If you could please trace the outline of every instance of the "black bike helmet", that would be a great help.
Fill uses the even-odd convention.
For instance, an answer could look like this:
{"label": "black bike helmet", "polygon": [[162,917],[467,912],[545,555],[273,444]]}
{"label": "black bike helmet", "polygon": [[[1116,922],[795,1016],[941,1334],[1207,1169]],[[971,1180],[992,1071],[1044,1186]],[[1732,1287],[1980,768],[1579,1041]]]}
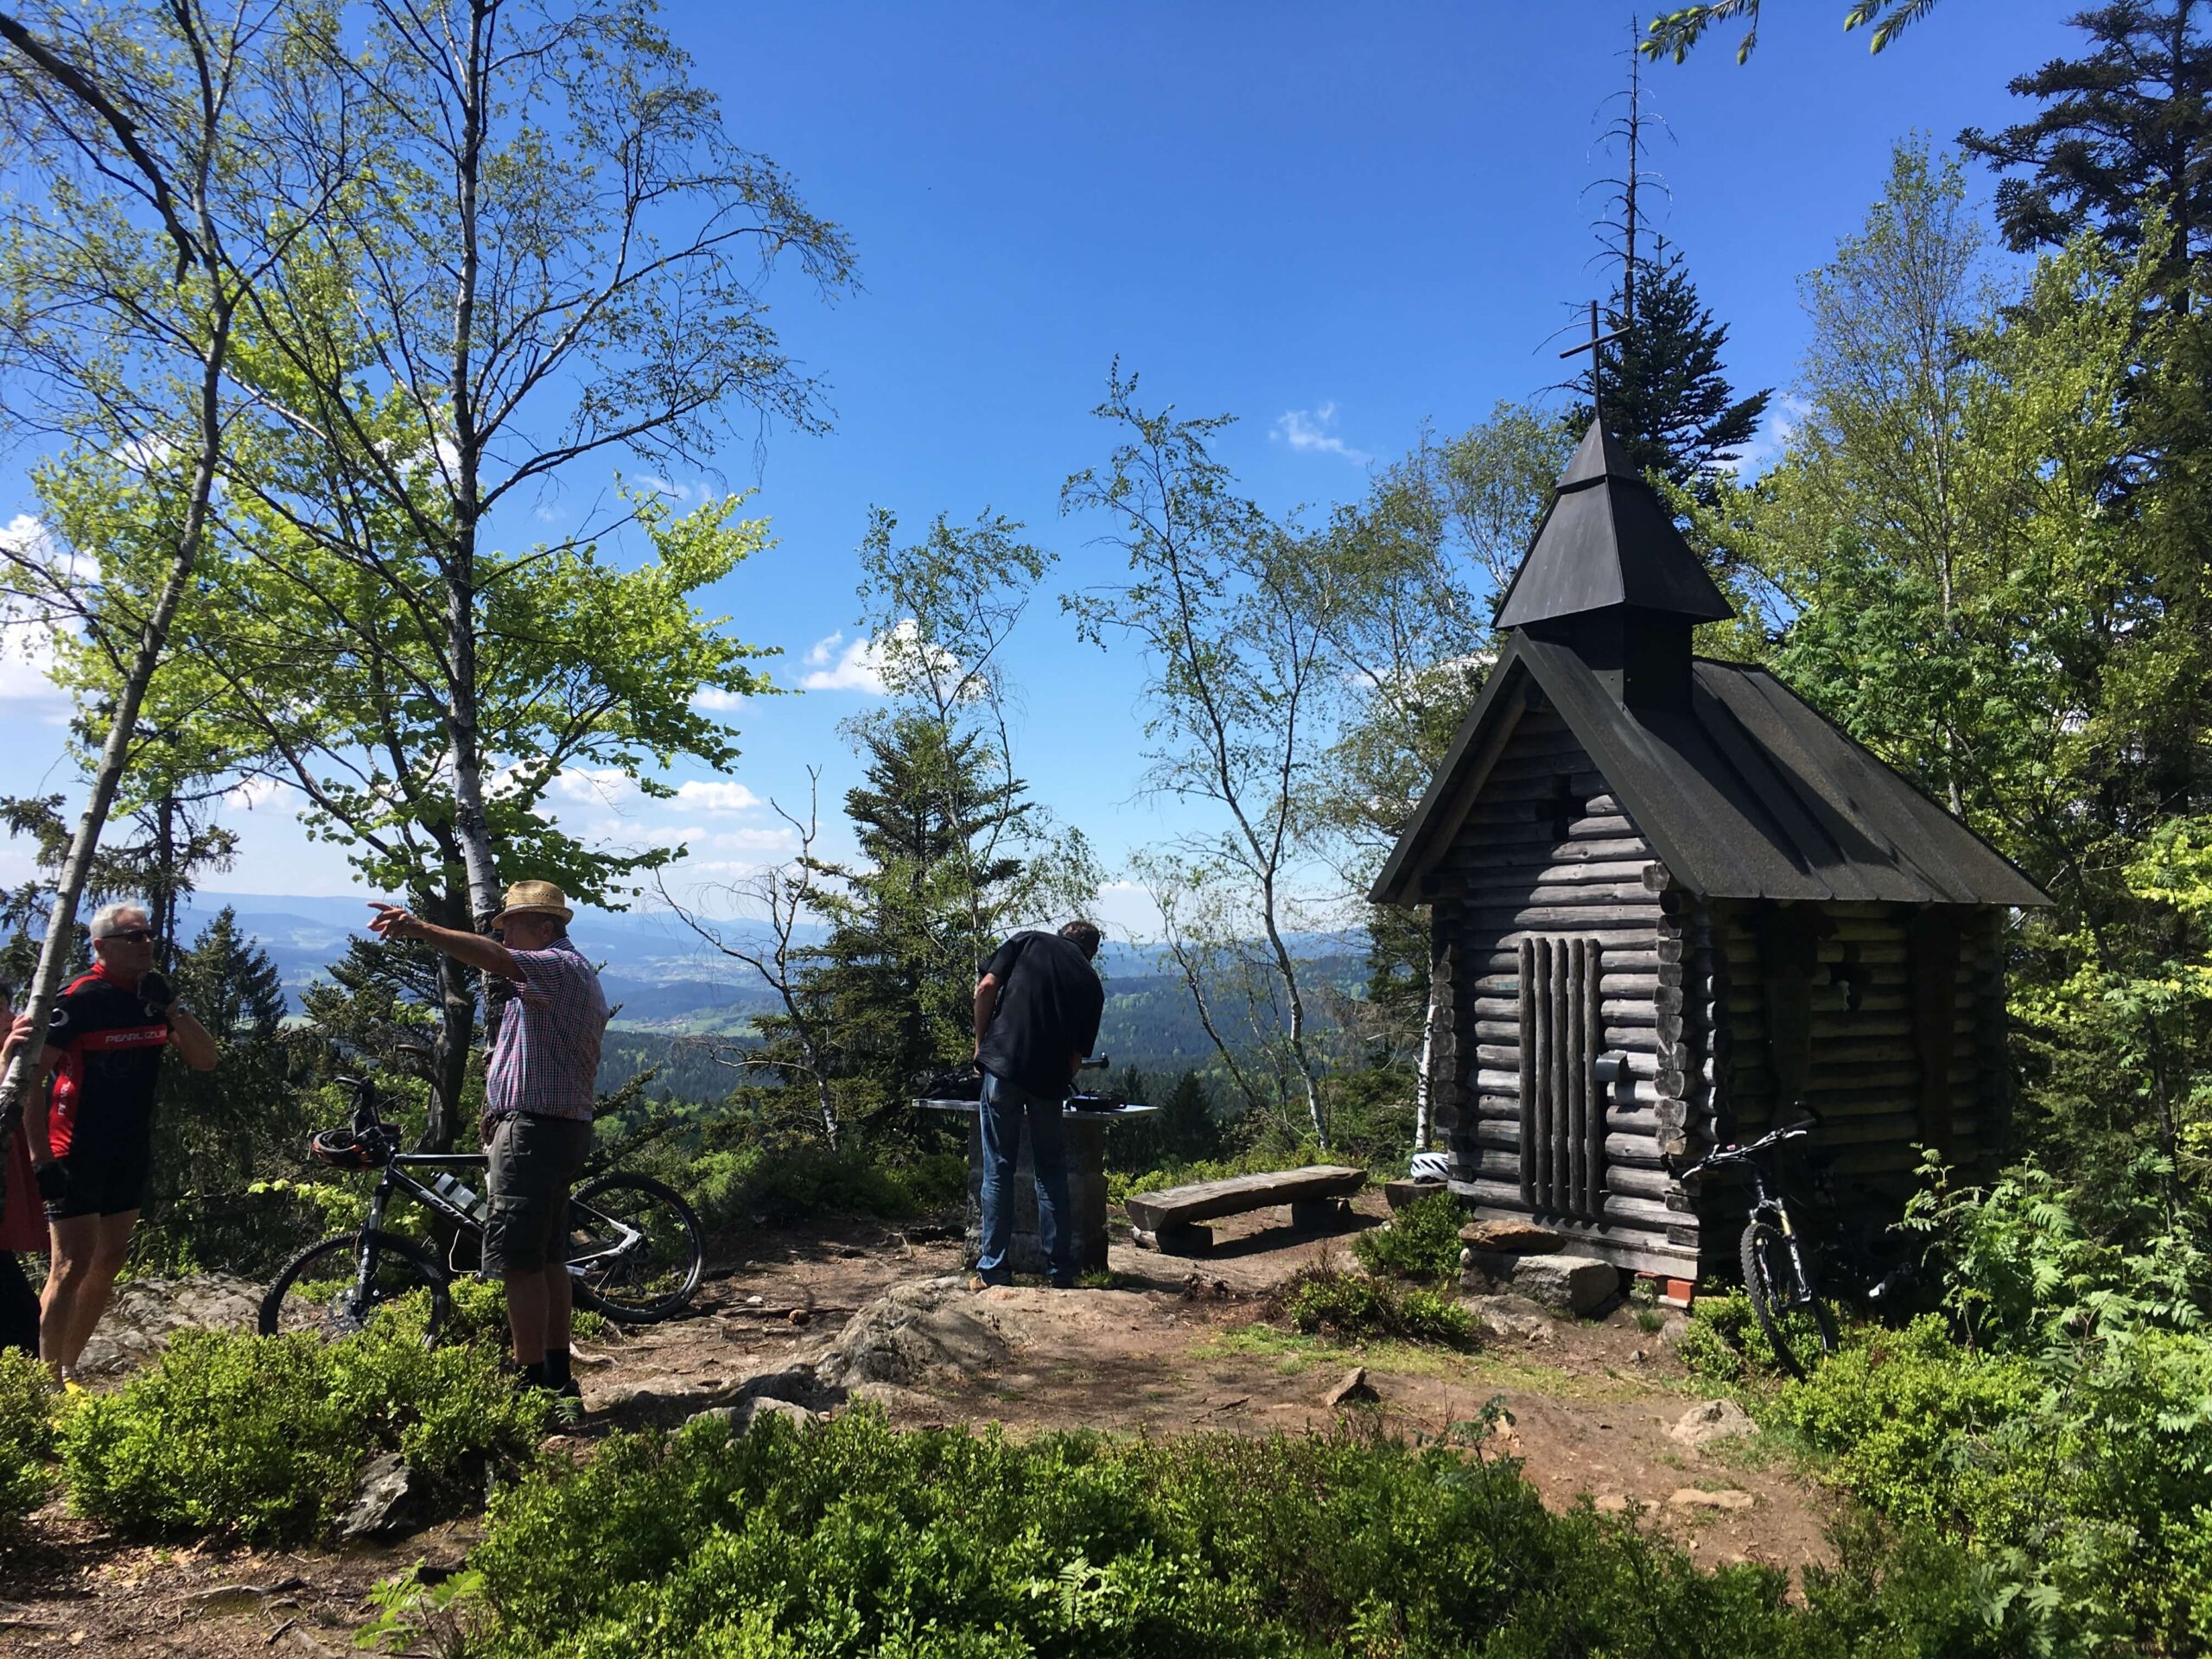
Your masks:
{"label": "black bike helmet", "polygon": [[364,1129],[351,1128],[329,1129],[318,1132],[310,1138],[310,1153],[316,1160],[337,1169],[365,1170],[380,1167],[390,1160],[397,1148],[397,1135],[385,1126],[378,1125]]}

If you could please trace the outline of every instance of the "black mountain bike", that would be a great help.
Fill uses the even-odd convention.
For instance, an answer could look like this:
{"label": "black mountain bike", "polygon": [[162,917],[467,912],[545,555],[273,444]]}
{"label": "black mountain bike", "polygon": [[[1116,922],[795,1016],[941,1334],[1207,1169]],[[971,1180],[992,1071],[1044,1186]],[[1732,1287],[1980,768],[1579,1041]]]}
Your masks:
{"label": "black mountain bike", "polygon": [[[262,1335],[309,1330],[331,1339],[360,1330],[380,1306],[417,1292],[426,1293],[426,1341],[435,1341],[449,1313],[449,1269],[422,1244],[385,1230],[385,1212],[394,1192],[409,1197],[443,1221],[456,1242],[473,1240],[480,1251],[488,1202],[461,1179],[463,1171],[484,1172],[486,1154],[402,1152],[397,1128],[381,1120],[371,1082],[346,1077],[355,1096],[352,1126],[312,1136],[309,1150],[319,1161],[346,1171],[383,1171],[360,1229],[311,1244],[284,1267],[262,1300],[257,1325]],[[568,1263],[577,1304],[621,1324],[649,1324],[667,1319],[690,1303],[704,1270],[702,1236],[696,1214],[675,1191],[647,1176],[617,1172],[601,1176],[578,1187],[571,1198]]]}
{"label": "black mountain bike", "polygon": [[1820,1291],[1814,1269],[1814,1254],[1783,1190],[1778,1166],[1780,1148],[1787,1142],[1807,1137],[1821,1119],[1800,1102],[1805,1120],[1777,1128],[1751,1144],[1722,1147],[1676,1173],[1681,1179],[1736,1165],[1750,1172],[1754,1201],[1738,1246],[1745,1287],[1758,1324],[1783,1369],[1801,1381],[1807,1376],[1785,1324],[1792,1314],[1807,1316],[1823,1352],[1834,1354],[1840,1345],[1835,1321]]}

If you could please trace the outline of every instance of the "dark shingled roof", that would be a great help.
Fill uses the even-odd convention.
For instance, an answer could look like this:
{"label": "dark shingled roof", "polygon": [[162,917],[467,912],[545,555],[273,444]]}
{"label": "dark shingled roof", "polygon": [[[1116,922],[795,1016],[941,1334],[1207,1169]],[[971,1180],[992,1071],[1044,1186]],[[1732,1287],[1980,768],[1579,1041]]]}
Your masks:
{"label": "dark shingled roof", "polygon": [[1496,624],[1503,629],[1625,605],[1675,614],[1699,622],[1726,619],[1736,613],[1675,527],[1667,510],[1610,434],[1593,420],[1557,487],[1556,495],[1502,604]]}
{"label": "dark shingled roof", "polygon": [[1567,723],[1625,811],[1681,885],[1707,897],[2031,906],[2050,899],[2001,855],[1762,669],[1696,659],[1688,711],[1624,708],[1569,646],[1514,635],[1370,894],[1376,903],[1421,904],[1419,874],[1432,861],[1427,842],[1513,687],[1533,680]]}

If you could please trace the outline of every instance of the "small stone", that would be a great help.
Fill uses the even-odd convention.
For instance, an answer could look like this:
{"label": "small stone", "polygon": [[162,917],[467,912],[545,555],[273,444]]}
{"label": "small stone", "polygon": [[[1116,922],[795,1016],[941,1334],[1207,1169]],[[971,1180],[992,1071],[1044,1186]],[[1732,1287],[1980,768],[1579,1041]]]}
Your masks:
{"label": "small stone", "polygon": [[1710,1491],[1694,1488],[1684,1488],[1673,1492],[1669,1501],[1671,1506],[1680,1509],[1703,1509],[1725,1511],[1744,1511],[1754,1507],[1757,1499],[1751,1493],[1731,1490]]}
{"label": "small stone", "polygon": [[1594,1500],[1594,1508],[1600,1514],[1618,1515],[1627,1512],[1630,1507],[1630,1501],[1625,1496],[1616,1493],[1599,1494]]}
{"label": "small stone", "polygon": [[1698,1448],[1721,1440],[1758,1433],[1758,1425],[1732,1401],[1715,1399],[1692,1407],[1668,1431],[1669,1437],[1682,1445]]}
{"label": "small stone", "polygon": [[789,1311],[786,1317],[789,1324],[795,1327],[803,1326],[810,1323],[811,1317],[810,1310],[802,1307],[794,1307]]}
{"label": "small stone", "polygon": [[746,1299],[746,1305],[749,1306],[760,1306],[765,1305],[765,1296],[757,1294],[748,1295]]}
{"label": "small stone", "polygon": [[1460,1241],[1475,1250],[1511,1255],[1548,1255],[1563,1251],[1567,1242],[1561,1235],[1527,1222],[1516,1220],[1479,1219],[1467,1222],[1459,1231]]}
{"label": "small stone", "polygon": [[1324,1397],[1322,1402],[1325,1407],[1335,1408],[1349,1404],[1376,1402],[1380,1398],[1378,1391],[1369,1382],[1364,1367],[1354,1367]]}

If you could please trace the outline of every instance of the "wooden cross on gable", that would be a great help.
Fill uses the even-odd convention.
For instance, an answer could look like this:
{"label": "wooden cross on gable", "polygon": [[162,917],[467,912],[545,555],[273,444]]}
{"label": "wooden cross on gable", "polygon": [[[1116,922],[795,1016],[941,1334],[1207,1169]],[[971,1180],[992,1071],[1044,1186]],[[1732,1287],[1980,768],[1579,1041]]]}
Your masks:
{"label": "wooden cross on gable", "polygon": [[1599,303],[1593,300],[1589,302],[1589,337],[1587,340],[1560,352],[1559,357],[1564,359],[1587,351],[1592,356],[1592,417],[1602,420],[1602,366],[1601,346],[1624,338],[1630,331],[1625,326],[1601,335],[1599,330]]}

